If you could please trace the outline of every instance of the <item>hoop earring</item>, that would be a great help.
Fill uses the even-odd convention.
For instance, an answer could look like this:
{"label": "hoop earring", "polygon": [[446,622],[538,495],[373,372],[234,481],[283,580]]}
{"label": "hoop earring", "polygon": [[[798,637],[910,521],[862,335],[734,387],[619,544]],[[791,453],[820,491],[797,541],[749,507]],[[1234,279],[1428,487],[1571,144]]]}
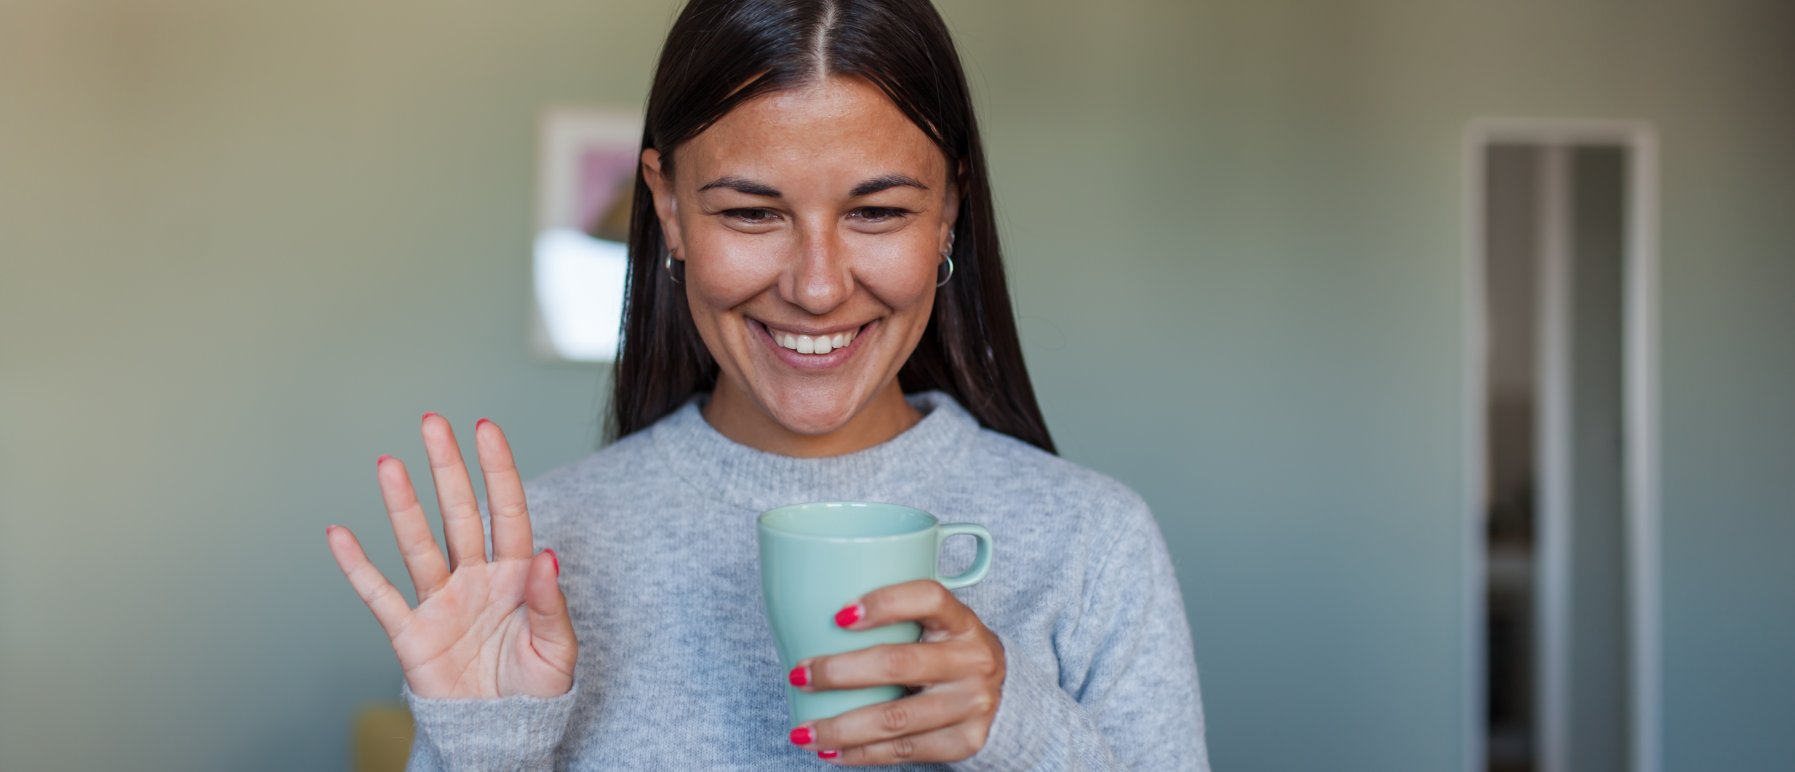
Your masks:
{"label": "hoop earring", "polygon": [[946,274],[937,282],[936,287],[944,286],[952,277],[954,270],[954,265],[951,257],[955,236],[954,232],[950,231],[948,244],[947,248],[940,253],[945,260],[946,268]]}
{"label": "hoop earring", "polygon": [[669,251],[664,261],[664,270],[672,281],[678,285],[684,282],[674,272],[673,268],[674,256],[672,251]]}

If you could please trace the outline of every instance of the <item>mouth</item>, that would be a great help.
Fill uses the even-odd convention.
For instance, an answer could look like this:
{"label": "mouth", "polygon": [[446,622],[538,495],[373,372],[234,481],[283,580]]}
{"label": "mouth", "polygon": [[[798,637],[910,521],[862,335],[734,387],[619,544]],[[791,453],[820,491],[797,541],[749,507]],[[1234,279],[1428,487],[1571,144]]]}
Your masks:
{"label": "mouth", "polygon": [[817,330],[793,330],[774,327],[748,317],[747,321],[755,336],[777,359],[797,369],[810,370],[831,369],[845,362],[859,350],[861,341],[878,326],[879,320],[873,320],[857,327]]}

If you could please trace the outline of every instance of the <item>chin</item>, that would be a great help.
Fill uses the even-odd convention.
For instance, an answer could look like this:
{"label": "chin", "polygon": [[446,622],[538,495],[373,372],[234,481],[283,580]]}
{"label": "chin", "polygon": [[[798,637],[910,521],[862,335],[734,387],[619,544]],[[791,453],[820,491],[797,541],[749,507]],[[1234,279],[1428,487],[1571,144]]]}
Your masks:
{"label": "chin", "polygon": [[858,412],[865,399],[848,391],[835,389],[814,389],[793,388],[770,394],[759,395],[763,405],[776,422],[793,433],[809,436],[820,436],[836,431],[848,424]]}

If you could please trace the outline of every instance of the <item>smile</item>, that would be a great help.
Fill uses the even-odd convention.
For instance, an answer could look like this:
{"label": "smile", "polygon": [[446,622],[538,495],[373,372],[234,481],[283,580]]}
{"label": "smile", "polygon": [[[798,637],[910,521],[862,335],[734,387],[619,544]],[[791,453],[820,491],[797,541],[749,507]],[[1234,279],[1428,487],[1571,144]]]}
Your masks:
{"label": "smile", "polygon": [[877,320],[855,328],[805,331],[778,329],[759,321],[750,319],[757,337],[763,341],[781,361],[800,369],[828,369],[846,361],[858,348],[855,343],[878,324]]}
{"label": "smile", "polygon": [[780,332],[772,335],[773,339],[783,348],[794,350],[801,354],[809,354],[824,355],[835,349],[846,347],[858,333],[858,329],[845,332],[837,332],[831,335],[827,334],[813,336]]}

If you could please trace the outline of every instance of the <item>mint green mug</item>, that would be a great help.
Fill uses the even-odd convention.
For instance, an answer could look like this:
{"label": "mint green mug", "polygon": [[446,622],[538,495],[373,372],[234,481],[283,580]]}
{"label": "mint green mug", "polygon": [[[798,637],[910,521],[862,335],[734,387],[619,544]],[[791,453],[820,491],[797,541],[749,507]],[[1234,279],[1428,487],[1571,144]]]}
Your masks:
{"label": "mint green mug", "polygon": [[[967,523],[941,523],[929,512],[893,504],[862,502],[818,502],[780,507],[762,513],[758,519],[759,560],[765,609],[786,672],[805,658],[851,651],[885,643],[914,643],[921,639],[921,626],[915,622],[901,622],[855,632],[841,628],[833,622],[836,612],[865,593],[881,587],[931,577],[950,590],[970,585],[985,577],[991,559],[991,536],[983,526]],[[901,685],[806,692],[786,684],[785,690],[793,725],[900,698],[906,693]],[[940,576],[937,561],[940,546],[949,536],[972,535],[978,542],[972,566],[958,576]]]}

